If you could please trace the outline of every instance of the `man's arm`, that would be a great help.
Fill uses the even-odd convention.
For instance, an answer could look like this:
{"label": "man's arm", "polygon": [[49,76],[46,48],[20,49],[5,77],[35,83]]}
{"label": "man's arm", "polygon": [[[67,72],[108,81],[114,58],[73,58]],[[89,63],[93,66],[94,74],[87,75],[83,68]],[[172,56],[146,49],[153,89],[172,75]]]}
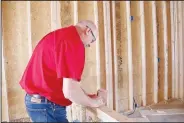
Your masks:
{"label": "man's arm", "polygon": [[102,98],[100,97],[95,98],[91,98],[87,95],[86,94],[82,89],[80,86],[79,82],[76,81],[72,79],[66,78],[64,78],[63,81],[63,91],[65,98],[69,99],[71,101],[81,105],[92,107],[97,107],[105,105]]}

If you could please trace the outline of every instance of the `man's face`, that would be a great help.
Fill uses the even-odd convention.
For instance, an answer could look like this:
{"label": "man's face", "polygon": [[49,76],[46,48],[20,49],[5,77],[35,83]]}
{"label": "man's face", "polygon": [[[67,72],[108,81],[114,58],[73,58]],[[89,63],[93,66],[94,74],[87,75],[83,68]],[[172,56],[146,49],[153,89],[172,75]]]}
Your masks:
{"label": "man's face", "polygon": [[85,41],[85,45],[86,47],[90,47],[90,43],[91,44],[96,41],[96,37],[92,29],[88,26],[86,26],[86,30],[85,34],[86,36]]}

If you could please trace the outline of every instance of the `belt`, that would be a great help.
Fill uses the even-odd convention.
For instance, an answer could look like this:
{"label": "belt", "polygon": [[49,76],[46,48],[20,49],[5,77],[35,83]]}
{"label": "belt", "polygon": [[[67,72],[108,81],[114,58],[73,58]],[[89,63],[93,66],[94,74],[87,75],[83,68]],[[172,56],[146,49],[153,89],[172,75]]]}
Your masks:
{"label": "belt", "polygon": [[46,98],[38,94],[26,94],[31,97],[31,101],[34,102],[36,102],[39,103],[37,102],[42,103],[40,102],[49,103],[53,103]]}

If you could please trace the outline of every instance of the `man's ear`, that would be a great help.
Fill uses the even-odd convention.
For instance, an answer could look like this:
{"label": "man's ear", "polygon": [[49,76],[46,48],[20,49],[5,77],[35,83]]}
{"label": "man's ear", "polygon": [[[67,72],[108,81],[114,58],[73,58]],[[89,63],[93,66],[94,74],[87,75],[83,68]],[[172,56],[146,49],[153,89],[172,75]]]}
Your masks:
{"label": "man's ear", "polygon": [[87,35],[91,34],[90,33],[90,29],[88,28],[86,28],[85,33]]}

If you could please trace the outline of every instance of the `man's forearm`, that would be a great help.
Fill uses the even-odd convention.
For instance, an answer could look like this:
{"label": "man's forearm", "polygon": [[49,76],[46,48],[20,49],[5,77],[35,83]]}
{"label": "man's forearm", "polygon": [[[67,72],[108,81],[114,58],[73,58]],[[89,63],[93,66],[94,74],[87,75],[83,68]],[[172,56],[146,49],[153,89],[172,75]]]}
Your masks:
{"label": "man's forearm", "polygon": [[72,90],[70,95],[71,95],[69,99],[73,102],[74,102],[81,105],[92,107],[98,107],[98,100],[94,98],[91,98],[80,88],[76,90]]}

